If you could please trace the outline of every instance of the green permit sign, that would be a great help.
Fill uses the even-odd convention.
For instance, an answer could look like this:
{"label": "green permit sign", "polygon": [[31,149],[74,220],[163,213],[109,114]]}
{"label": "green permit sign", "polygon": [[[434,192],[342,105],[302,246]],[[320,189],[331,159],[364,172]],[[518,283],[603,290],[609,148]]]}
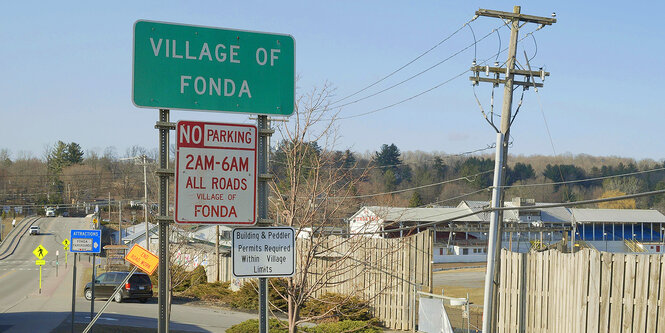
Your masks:
{"label": "green permit sign", "polygon": [[134,24],[133,76],[132,101],[137,107],[230,112],[288,116],[293,113],[295,100],[295,40],[289,35],[244,31],[139,20]]}

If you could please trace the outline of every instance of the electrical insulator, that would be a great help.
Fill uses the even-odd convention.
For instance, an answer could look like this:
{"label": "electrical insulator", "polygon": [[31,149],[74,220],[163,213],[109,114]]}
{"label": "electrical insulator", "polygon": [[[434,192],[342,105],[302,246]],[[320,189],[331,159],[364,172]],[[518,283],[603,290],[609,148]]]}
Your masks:
{"label": "electrical insulator", "polygon": [[489,66],[488,64],[485,68],[485,73],[487,77],[489,74]]}

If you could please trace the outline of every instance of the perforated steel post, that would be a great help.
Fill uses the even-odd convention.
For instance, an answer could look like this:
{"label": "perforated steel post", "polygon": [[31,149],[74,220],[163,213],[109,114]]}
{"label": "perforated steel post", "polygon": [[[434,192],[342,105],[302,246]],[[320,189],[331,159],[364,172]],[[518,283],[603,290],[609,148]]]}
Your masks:
{"label": "perforated steel post", "polygon": [[[159,244],[158,281],[158,310],[159,314],[158,327],[158,333],[164,333],[168,332],[167,314],[168,306],[167,300],[168,296],[168,254],[168,221],[160,218],[158,222],[159,228],[158,240]],[[162,170],[168,169],[169,153],[169,128],[162,126],[158,126],[159,130],[159,165]],[[168,175],[161,173],[159,175],[159,216],[162,217],[168,216]],[[159,121],[163,124],[169,122],[169,110],[165,109],[159,109]],[[150,238],[148,233],[145,241],[149,244]]]}
{"label": "perforated steel post", "polygon": [[[268,137],[273,133],[269,128],[268,117],[264,115],[257,116],[258,140],[258,150],[257,154],[258,174],[258,226],[265,226],[269,225],[268,220],[268,197],[269,193],[268,180],[270,177],[268,174]],[[259,328],[261,333],[268,333],[268,278],[259,278]]]}

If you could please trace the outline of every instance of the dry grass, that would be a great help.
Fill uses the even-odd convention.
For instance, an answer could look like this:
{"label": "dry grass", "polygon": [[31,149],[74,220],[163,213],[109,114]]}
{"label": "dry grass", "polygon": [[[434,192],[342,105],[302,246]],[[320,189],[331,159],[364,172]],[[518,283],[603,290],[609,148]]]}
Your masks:
{"label": "dry grass", "polygon": [[437,286],[433,288],[435,294],[441,294],[441,290],[445,290],[445,296],[452,297],[462,298],[466,298],[468,292],[469,299],[471,304],[483,306],[484,292],[483,288],[472,288],[457,286]]}
{"label": "dry grass", "polygon": [[473,262],[469,263],[435,263],[432,265],[434,270],[439,269],[446,269],[462,267],[476,267],[481,266],[485,267],[486,266],[486,262]]}

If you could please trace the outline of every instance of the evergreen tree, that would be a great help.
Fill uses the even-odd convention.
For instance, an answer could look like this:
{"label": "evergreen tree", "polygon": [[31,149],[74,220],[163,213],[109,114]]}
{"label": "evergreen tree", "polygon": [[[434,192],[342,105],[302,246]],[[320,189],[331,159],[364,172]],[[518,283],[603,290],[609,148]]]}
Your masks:
{"label": "evergreen tree", "polygon": [[507,181],[507,185],[511,185],[516,182],[525,180],[534,177],[535,172],[531,164],[516,163],[513,169],[508,168]]}
{"label": "evergreen tree", "polygon": [[409,207],[418,207],[423,205],[424,203],[420,194],[418,191],[414,191],[414,192],[409,201]]}
{"label": "evergreen tree", "polygon": [[393,170],[393,171],[397,170],[398,166],[402,163],[400,159],[400,152],[396,145],[394,144],[389,145],[383,144],[380,151],[375,153],[375,160],[377,165],[381,167],[384,173],[389,169]]}
{"label": "evergreen tree", "polygon": [[[560,182],[577,180],[581,180],[587,178],[586,173],[583,169],[574,165],[552,165],[548,164],[543,172],[543,176],[555,182]],[[591,182],[583,182],[578,184],[581,186],[588,187],[592,185]],[[553,185],[556,191],[560,185],[556,184],[558,185]]]}
{"label": "evergreen tree", "polygon": [[384,189],[387,191],[393,191],[395,190],[398,183],[397,178],[395,174],[392,169],[389,169],[384,172],[383,177],[383,181]]}
{"label": "evergreen tree", "polygon": [[400,152],[395,144],[387,145],[388,144],[383,144],[380,151],[375,153],[374,160],[379,167],[384,176],[384,185],[386,185],[385,189],[388,190],[393,189],[403,181],[409,181],[411,178],[411,168],[407,165],[401,165],[402,161],[400,158]]}
{"label": "evergreen tree", "polygon": [[448,170],[448,166],[444,164],[442,159],[440,157],[436,156],[434,159],[433,167],[436,172],[436,173],[438,180],[443,180],[445,177]]}
{"label": "evergreen tree", "polygon": [[493,174],[490,172],[486,172],[493,170],[495,160],[475,157],[471,157],[458,164],[456,168],[460,177],[468,177],[470,182],[477,188],[485,188],[491,186],[493,181]]}
{"label": "evergreen tree", "polygon": [[355,165],[357,160],[356,159],[352,152],[348,149],[346,149],[342,158],[343,163],[342,164],[343,169],[344,168],[351,168]]}
{"label": "evergreen tree", "polygon": [[83,156],[84,154],[79,144],[75,143],[76,142],[72,142],[67,145],[67,147],[66,152],[64,158],[65,156],[65,159],[68,163],[68,165],[79,164],[83,162]]}

